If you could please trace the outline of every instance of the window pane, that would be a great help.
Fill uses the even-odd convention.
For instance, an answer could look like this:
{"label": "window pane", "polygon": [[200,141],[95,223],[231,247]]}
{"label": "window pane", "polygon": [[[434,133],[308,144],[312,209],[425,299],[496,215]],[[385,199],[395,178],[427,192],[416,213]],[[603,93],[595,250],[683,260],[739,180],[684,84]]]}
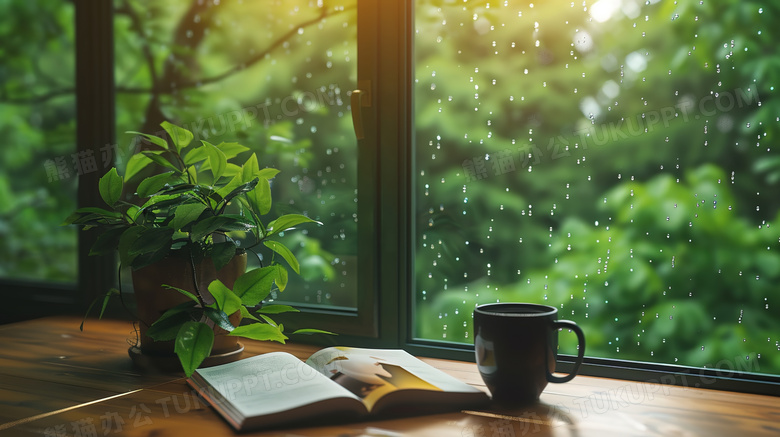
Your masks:
{"label": "window pane", "polygon": [[[476,304],[499,301],[529,301],[557,306],[560,317],[576,321],[586,331],[588,356],[779,374],[780,370],[780,320],[776,316],[780,299],[777,289],[780,261],[777,226],[780,164],[776,141],[780,129],[776,48],[778,7],[738,2],[600,0],[586,3],[464,2],[417,1],[415,9],[416,238],[415,335],[424,339],[471,343],[471,314]],[[575,338],[562,332],[561,353],[574,354]]]}
{"label": "window pane", "polygon": [[90,157],[76,154],[75,142],[74,45],[74,7],[69,2],[20,0],[0,2],[0,38],[3,42],[0,51],[0,132],[4,141],[0,151],[0,238],[2,245],[0,252],[0,278],[76,283],[76,232],[73,228],[59,226],[75,207],[77,180],[80,172],[96,171]]}
{"label": "window pane", "polygon": [[354,0],[335,3],[300,1],[229,2],[185,0],[158,2],[119,0],[115,2],[117,113],[120,151],[128,149],[129,137],[123,131],[159,132],[162,120],[169,120],[194,132],[196,139],[215,143],[236,141],[257,151],[261,166],[275,167],[282,172],[273,180],[274,214],[301,213],[324,223],[324,227],[308,226],[287,236],[286,244],[295,252],[301,264],[301,276],[291,274],[289,287],[278,297],[300,303],[354,308],[356,299],[355,275],[357,206],[356,201],[356,146],[348,106],[348,93],[356,82],[356,9]]}

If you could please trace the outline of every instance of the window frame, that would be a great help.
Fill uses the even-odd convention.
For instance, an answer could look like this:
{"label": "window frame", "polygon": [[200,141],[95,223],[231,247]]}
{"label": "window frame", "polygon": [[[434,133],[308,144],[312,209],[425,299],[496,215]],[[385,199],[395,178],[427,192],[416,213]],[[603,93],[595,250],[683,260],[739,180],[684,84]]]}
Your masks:
{"label": "window frame", "polygon": [[[75,0],[76,58],[77,133],[76,138],[78,152],[92,149],[99,152],[101,146],[116,143],[115,114],[114,47],[113,29],[114,11],[113,2],[101,2],[97,4],[88,0]],[[79,232],[78,245],[78,288],[82,290],[81,303],[86,305],[115,284],[116,280],[116,257],[112,256],[93,257],[88,255],[97,236],[93,231]],[[94,172],[86,172],[79,176],[77,202],[79,208],[98,204],[100,197],[98,186],[99,179],[108,172],[108,167]]]}
{"label": "window frame", "polygon": [[[352,346],[398,348],[414,348],[410,340],[409,293],[412,277],[410,271],[412,256],[410,251],[412,206],[410,193],[411,157],[411,113],[403,109],[411,106],[411,66],[408,52],[411,48],[411,2],[406,1],[358,0],[358,87],[367,101],[359,108],[352,106],[352,112],[358,111],[365,137],[358,140],[358,199],[359,301],[357,315],[352,323],[344,322],[345,315],[316,309],[307,311],[305,323],[322,329],[347,330],[335,337],[324,336],[308,339],[310,343],[321,345],[347,344]],[[304,325],[303,318],[293,316],[279,318],[287,326],[296,327]],[[295,304],[299,309],[306,310],[305,305]]]}
{"label": "window frame", "polygon": [[[399,204],[404,206],[398,210],[406,212],[403,223],[398,223],[398,232],[403,238],[402,249],[398,255],[400,266],[398,274],[401,279],[399,303],[404,310],[399,316],[399,326],[402,330],[400,347],[416,355],[475,362],[473,345],[433,341],[413,338],[414,299],[413,267],[414,263],[415,210],[412,179],[416,173],[414,159],[414,107],[413,102],[414,0],[403,0],[390,5],[385,5],[385,10],[381,15],[385,21],[394,20],[395,35],[382,32],[381,39],[387,46],[392,39],[401,52],[396,54],[395,76],[390,75],[390,82],[380,80],[381,86],[396,86],[395,90],[384,90],[385,94],[399,96],[400,106],[380,105],[379,119],[385,121],[397,118],[398,132],[403,132],[404,150],[399,155],[398,180],[394,182],[398,189]],[[780,375],[774,375],[742,372],[730,363],[713,369],[668,364],[590,357],[586,355],[578,375],[699,388],[705,388],[768,395],[780,395]],[[576,357],[559,353],[557,370],[563,372],[571,371]],[[392,157],[383,156],[383,160]]]}

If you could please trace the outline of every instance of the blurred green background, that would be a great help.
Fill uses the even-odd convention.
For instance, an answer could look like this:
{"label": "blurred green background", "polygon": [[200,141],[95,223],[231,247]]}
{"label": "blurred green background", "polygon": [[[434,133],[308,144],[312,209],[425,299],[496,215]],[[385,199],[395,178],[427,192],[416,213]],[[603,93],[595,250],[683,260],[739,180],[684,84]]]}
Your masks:
{"label": "blurred green background", "polygon": [[[775,48],[780,7],[771,2],[705,1],[491,2],[432,0],[415,2],[414,71],[414,336],[430,340],[469,343],[474,305],[498,300],[547,303],[585,328],[589,356],[780,373],[778,210],[780,100],[777,96],[780,57]],[[0,149],[0,277],[75,283],[75,231],[58,225],[74,206],[77,172],[102,170],[115,159],[121,165],[132,145],[127,129],[155,133],[164,118],[195,131],[197,140],[241,142],[259,152],[265,164],[282,170],[275,182],[276,212],[302,212],[325,223],[290,240],[302,264],[302,276],[285,291],[286,298],[305,303],[346,307],[355,306],[357,151],[350,118],[348,91],[356,87],[356,14],[354,1],[312,3],[307,1],[225,2],[116,0],[115,30],[118,139],[116,145],[94,145],[94,160],[75,154],[73,6],[56,0],[0,0],[0,129],[7,144]],[[561,352],[573,353],[573,336],[561,333]]]}
{"label": "blurred green background", "polygon": [[[500,301],[524,301],[548,304],[559,309],[559,317],[576,321],[586,332],[588,356],[780,373],[780,346],[778,214],[778,142],[780,106],[777,91],[780,58],[776,49],[778,5],[768,2],[727,2],[602,0],[597,2],[424,2],[416,6],[416,189],[417,209],[415,332],[420,338],[472,343],[472,311],[476,304]],[[574,334],[560,333],[562,353],[576,354]]]}

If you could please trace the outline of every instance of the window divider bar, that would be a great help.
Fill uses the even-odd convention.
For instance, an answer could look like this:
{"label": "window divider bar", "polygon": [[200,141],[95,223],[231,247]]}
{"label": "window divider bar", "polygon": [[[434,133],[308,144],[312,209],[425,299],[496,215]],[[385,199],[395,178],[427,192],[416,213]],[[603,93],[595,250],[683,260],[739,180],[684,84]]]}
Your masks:
{"label": "window divider bar", "polygon": [[[77,153],[81,156],[93,155],[99,159],[104,148],[115,143],[114,47],[113,22],[113,2],[96,2],[89,0],[74,0],[75,10],[76,77],[76,131]],[[78,285],[84,305],[114,285],[116,274],[115,258],[110,256],[102,257],[92,257],[88,255],[97,235],[92,232],[79,232],[78,245]],[[99,167],[98,170],[79,175],[77,201],[79,207],[97,205],[100,198],[98,190],[98,180],[108,169]]]}

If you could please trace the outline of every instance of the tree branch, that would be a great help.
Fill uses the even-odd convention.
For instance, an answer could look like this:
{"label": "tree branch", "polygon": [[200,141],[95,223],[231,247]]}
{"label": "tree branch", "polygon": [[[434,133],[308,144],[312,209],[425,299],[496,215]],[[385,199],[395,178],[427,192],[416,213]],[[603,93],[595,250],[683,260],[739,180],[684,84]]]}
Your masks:
{"label": "tree branch", "polygon": [[19,105],[43,103],[49,100],[59,97],[69,95],[75,96],[75,88],[63,88],[65,89],[53,90],[40,95],[34,96],[14,98],[0,97],[0,104],[6,104]]}
{"label": "tree branch", "polygon": [[[313,26],[325,19],[330,18],[355,9],[355,7],[350,7],[331,12],[324,10],[316,17],[305,21],[294,27],[275,40],[261,52],[239,64],[221,73],[214,76],[180,82],[172,86],[173,81],[165,79],[173,75],[173,68],[169,63],[162,79],[158,76],[154,67],[153,57],[147,43],[143,44],[143,54],[150,71],[153,86],[149,87],[115,86],[115,92],[122,94],[139,94],[168,95],[180,90],[192,88],[221,81],[244,70],[261,61],[268,55],[295,35],[299,29]],[[0,103],[13,104],[26,104],[41,103],[60,96],[76,93],[74,88],[64,88],[66,89],[54,90],[42,95],[19,98],[6,98],[0,97]],[[130,11],[130,6],[126,2],[116,11],[129,16],[133,24],[132,28],[140,33],[141,29],[140,24],[136,26],[133,16],[137,17],[134,11]]]}
{"label": "tree branch", "polygon": [[[115,14],[122,14],[128,17],[131,23],[131,29],[137,32],[138,35],[143,35],[143,23],[137,12],[133,9],[128,0],[124,0],[121,5],[117,6],[115,10]],[[142,38],[143,43],[141,48],[143,56],[147,65],[152,83],[157,83],[157,72],[155,67],[154,58],[147,40]]]}
{"label": "tree branch", "polygon": [[177,89],[190,88],[220,81],[239,72],[244,70],[262,60],[266,56],[292,37],[302,28],[306,28],[320,22],[324,19],[332,17],[350,10],[355,9],[355,7],[341,9],[333,13],[328,13],[325,9],[316,17],[303,22],[290,30],[278,38],[264,50],[258,54],[224,72],[214,76],[186,82],[177,85]]}
{"label": "tree branch", "polygon": [[178,82],[174,88],[169,81],[156,82],[152,88],[134,87],[115,87],[118,93],[134,94],[153,93],[163,95],[173,93],[174,89],[177,91],[184,89],[194,88],[202,85],[214,83],[225,79],[244,70],[253,65],[261,61],[269,54],[287,41],[297,33],[298,29],[305,28],[318,24],[324,19],[333,17],[357,8],[351,7],[332,12],[324,10],[316,17],[305,21],[296,26],[276,39],[263,51],[233,67],[217,75],[209,77]]}
{"label": "tree branch", "polygon": [[[163,63],[161,72],[148,91],[151,95],[144,114],[144,120],[141,132],[147,132],[154,131],[159,125],[166,118],[162,111],[160,96],[175,93],[182,74],[182,68],[189,72],[193,70],[196,66],[191,54],[195,52],[194,50],[202,41],[205,36],[215,10],[222,5],[218,2],[193,0],[175,27],[171,43],[173,47],[190,50],[181,50],[178,55],[167,56]],[[143,32],[138,35],[143,37]]]}

